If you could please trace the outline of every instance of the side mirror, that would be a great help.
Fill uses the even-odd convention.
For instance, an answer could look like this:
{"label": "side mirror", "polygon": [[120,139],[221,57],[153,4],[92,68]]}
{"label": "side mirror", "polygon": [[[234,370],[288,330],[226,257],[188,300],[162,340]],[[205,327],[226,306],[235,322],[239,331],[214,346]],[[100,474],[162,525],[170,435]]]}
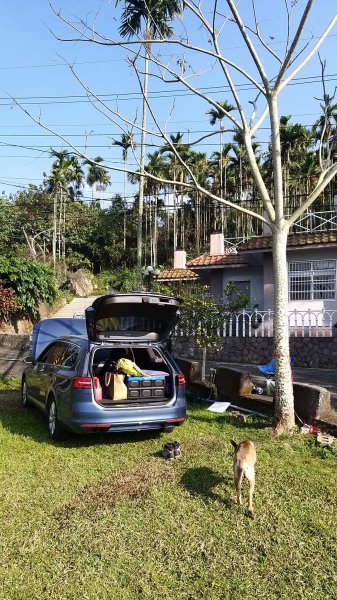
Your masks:
{"label": "side mirror", "polygon": [[23,362],[28,365],[29,364],[33,364],[34,362],[33,357],[32,355],[28,355],[24,357]]}

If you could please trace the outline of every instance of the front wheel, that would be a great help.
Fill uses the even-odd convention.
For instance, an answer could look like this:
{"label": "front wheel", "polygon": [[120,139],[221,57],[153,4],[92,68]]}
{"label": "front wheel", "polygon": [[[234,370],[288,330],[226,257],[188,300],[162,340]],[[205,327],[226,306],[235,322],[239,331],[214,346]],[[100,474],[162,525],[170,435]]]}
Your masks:
{"label": "front wheel", "polygon": [[21,389],[21,399],[22,405],[24,408],[28,408],[30,406],[30,402],[28,398],[27,391],[27,385],[25,377],[22,378]]}
{"label": "front wheel", "polygon": [[47,416],[47,423],[48,433],[50,438],[55,441],[59,441],[64,440],[68,437],[66,432],[60,423],[58,419],[56,402],[53,397],[48,403]]}

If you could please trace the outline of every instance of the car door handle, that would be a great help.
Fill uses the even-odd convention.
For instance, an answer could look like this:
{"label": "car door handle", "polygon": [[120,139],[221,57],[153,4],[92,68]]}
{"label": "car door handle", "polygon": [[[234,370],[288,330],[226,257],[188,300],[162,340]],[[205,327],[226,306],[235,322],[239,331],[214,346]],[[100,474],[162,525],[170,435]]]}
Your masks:
{"label": "car door handle", "polygon": [[45,368],[45,366],[43,365],[39,365],[37,370],[39,371],[37,372],[44,372]]}

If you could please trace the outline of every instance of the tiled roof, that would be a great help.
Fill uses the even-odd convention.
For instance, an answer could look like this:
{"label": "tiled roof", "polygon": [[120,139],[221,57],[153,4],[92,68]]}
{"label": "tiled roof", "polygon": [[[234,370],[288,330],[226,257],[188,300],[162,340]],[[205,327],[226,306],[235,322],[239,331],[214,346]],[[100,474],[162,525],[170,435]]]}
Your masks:
{"label": "tiled roof", "polygon": [[[317,245],[334,243],[335,245],[337,242],[337,231],[319,231],[321,232],[288,234],[287,247],[299,247]],[[238,250],[240,253],[246,251],[256,250],[271,249],[272,245],[272,236],[259,236],[250,239],[239,246]]]}
{"label": "tiled roof", "polygon": [[248,264],[246,259],[242,256],[238,254],[226,254],[224,255],[213,255],[215,256],[207,255],[202,255],[191,260],[187,264],[187,266],[192,268],[222,265],[237,265]]}
{"label": "tiled roof", "polygon": [[198,279],[199,279],[199,275],[188,269],[169,269],[165,270],[162,270],[159,275],[157,279],[158,281],[167,280]]}

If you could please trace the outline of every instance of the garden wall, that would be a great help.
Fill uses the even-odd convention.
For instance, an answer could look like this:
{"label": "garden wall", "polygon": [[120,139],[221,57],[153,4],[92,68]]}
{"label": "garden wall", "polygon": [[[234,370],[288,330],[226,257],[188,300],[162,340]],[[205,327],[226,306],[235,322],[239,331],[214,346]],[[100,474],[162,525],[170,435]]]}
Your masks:
{"label": "garden wall", "polygon": [[[248,364],[264,364],[270,361],[273,355],[273,338],[251,338],[227,337],[222,340],[220,350],[209,350],[207,353],[207,359],[211,361],[217,361],[229,363]],[[292,337],[290,340],[290,348],[291,356],[295,357],[296,367],[327,368],[335,368],[337,365],[337,338],[320,338],[310,337],[296,338]],[[173,354],[177,357],[181,356],[197,360],[201,360],[201,351],[195,347],[194,341],[193,337],[186,338],[180,337],[172,339],[172,346]]]}
{"label": "garden wall", "polygon": [[[241,364],[264,364],[270,361],[273,355],[273,338],[230,338],[222,339],[220,350],[210,350],[207,354],[207,360]],[[326,368],[337,368],[337,338],[290,338],[290,346],[291,356],[295,356],[295,363],[297,367]],[[29,335],[22,335],[0,334],[0,374],[6,374],[14,376],[21,375],[25,366],[22,359],[29,353]],[[195,347],[193,337],[187,338],[179,337],[172,340],[172,349],[174,356],[197,360],[201,360],[201,351]]]}
{"label": "garden wall", "polygon": [[4,374],[10,376],[20,376],[26,366],[23,362],[24,357],[29,354],[30,339],[30,335],[22,335],[0,334],[0,374]]}

